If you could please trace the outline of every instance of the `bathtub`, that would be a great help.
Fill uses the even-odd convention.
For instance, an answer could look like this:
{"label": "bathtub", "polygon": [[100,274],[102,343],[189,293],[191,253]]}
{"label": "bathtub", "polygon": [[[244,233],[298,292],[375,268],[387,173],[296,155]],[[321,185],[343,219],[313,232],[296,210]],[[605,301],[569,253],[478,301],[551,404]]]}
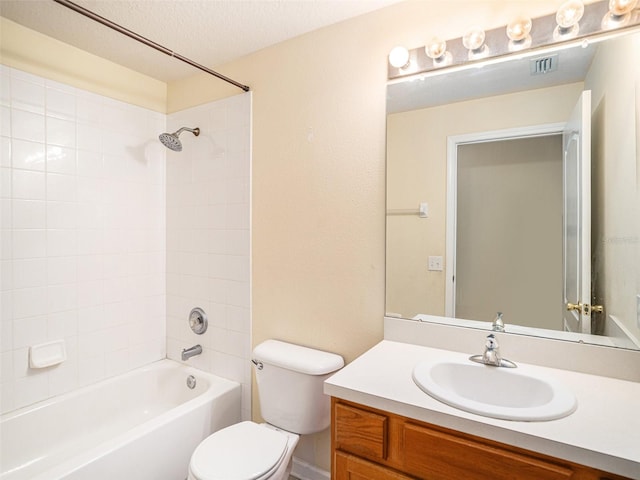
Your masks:
{"label": "bathtub", "polygon": [[[0,420],[0,480],[26,479],[39,480],[111,480],[115,479],[156,480],[183,480],[187,475],[190,456],[200,441],[214,431],[240,421],[241,395],[240,384],[214,376],[169,360],[163,360],[125,374],[3,415]],[[189,389],[186,378],[192,374],[196,380],[195,389]]]}

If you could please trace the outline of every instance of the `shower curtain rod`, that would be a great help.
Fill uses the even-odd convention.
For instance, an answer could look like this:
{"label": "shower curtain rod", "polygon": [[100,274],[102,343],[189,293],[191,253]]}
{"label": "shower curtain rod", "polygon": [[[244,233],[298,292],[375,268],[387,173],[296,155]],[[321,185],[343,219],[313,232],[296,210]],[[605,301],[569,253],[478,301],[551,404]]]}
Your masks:
{"label": "shower curtain rod", "polygon": [[235,81],[223,75],[197,63],[165,47],[142,36],[83,7],[68,0],[53,0],[53,1],[70,9],[95,21],[114,30],[169,56],[173,57],[235,86],[246,92],[250,90],[250,87]]}

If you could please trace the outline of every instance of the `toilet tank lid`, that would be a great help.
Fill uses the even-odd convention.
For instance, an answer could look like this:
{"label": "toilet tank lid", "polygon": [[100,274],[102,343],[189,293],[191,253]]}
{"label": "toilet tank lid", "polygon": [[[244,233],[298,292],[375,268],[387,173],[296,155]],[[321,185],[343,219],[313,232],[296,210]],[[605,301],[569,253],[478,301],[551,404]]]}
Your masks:
{"label": "toilet tank lid", "polygon": [[255,347],[253,353],[253,360],[310,375],[324,375],[338,370],[344,366],[344,360],[340,355],[276,340],[266,340]]}

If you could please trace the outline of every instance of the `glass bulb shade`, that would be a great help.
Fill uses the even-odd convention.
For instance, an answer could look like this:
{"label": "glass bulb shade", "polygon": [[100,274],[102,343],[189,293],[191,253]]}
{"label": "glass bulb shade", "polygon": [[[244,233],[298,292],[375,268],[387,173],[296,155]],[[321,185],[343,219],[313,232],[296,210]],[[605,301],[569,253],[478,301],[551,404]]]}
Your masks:
{"label": "glass bulb shade", "polygon": [[438,38],[433,38],[425,47],[425,52],[429,58],[436,59],[442,57],[446,52],[446,41],[442,40]]}
{"label": "glass bulb shade", "polygon": [[393,67],[398,68],[402,68],[408,65],[410,56],[407,48],[401,46],[397,46],[390,51],[389,58],[389,62]]}
{"label": "glass bulb shade", "polygon": [[528,37],[532,27],[532,22],[530,18],[526,17],[519,17],[508,24],[506,31],[508,38],[514,41],[522,41]]}
{"label": "glass bulb shade", "polygon": [[463,37],[462,40],[464,47],[470,50],[476,50],[480,49],[483,45],[485,40],[485,32],[482,28],[478,27],[473,27],[467,31]]}
{"label": "glass bulb shade", "polygon": [[568,29],[579,23],[584,13],[584,3],[580,0],[569,0],[561,5],[558,10],[556,16],[557,24],[562,28]]}
{"label": "glass bulb shade", "polygon": [[609,11],[614,15],[619,16],[624,15],[632,11],[635,7],[639,0],[609,0]]}

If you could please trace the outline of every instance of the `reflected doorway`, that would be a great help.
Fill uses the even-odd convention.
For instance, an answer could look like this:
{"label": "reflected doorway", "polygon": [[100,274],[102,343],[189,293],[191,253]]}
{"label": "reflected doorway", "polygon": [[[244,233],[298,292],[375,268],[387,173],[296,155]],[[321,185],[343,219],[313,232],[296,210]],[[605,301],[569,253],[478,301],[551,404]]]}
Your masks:
{"label": "reflected doorway", "polygon": [[505,323],[562,331],[563,305],[562,300],[563,278],[563,133],[553,126],[550,132],[530,132],[525,135],[484,138],[455,144],[455,164],[453,170],[455,184],[449,183],[455,190],[453,198],[454,233],[448,236],[447,252],[453,252],[453,257],[446,262],[452,268],[447,306],[453,317],[492,321],[498,311],[503,312]]}

